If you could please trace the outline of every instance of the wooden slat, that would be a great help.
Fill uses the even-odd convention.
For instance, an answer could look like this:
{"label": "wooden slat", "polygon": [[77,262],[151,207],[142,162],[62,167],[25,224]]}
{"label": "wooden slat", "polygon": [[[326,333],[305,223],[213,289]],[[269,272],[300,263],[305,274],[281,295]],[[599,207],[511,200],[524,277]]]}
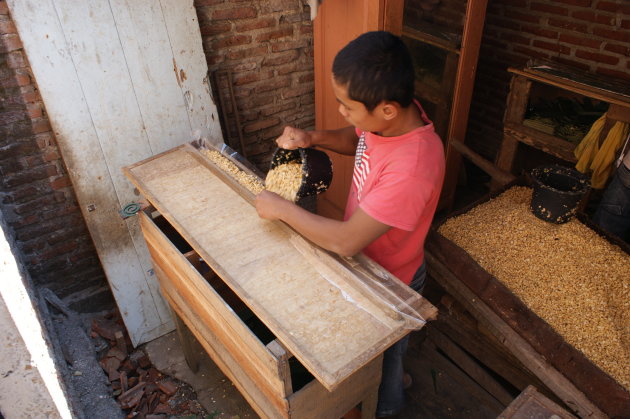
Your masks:
{"label": "wooden slat", "polygon": [[609,103],[628,107],[630,104],[630,96],[608,90],[603,89],[590,85],[565,78],[558,77],[551,74],[539,71],[533,68],[528,68],[524,70],[509,68],[508,71],[524,76],[530,79],[566,90]]}
{"label": "wooden slat", "polygon": [[487,0],[467,0],[466,15],[463,31],[461,53],[458,65],[457,75],[454,88],[451,113],[446,141],[446,163],[444,184],[438,208],[450,208],[453,203],[462,156],[452,147],[451,141],[455,140],[463,143],[465,138],[478,58],[479,49],[483,30],[487,4]]}
{"label": "wooden slat", "polygon": [[186,304],[195,314],[194,319],[203,319],[207,328],[222,342],[224,346],[234,352],[233,356],[240,360],[243,369],[247,370],[263,389],[276,395],[276,399],[284,397],[284,383],[277,375],[277,360],[238,317],[212,288],[208,286],[204,279],[188,262],[156,227],[145,213],[141,213],[141,225],[155,266],[159,267],[168,277],[160,278],[162,289],[168,289],[171,294],[175,292],[180,295]]}
{"label": "wooden slat", "polygon": [[495,180],[496,180],[502,184],[506,184],[513,181],[517,178],[510,173],[502,170],[497,167],[492,163],[484,158],[464,144],[456,140],[452,140],[451,145],[465,157],[488,174]]}
{"label": "wooden slat", "polygon": [[512,138],[518,141],[557,157],[566,161],[575,163],[577,161],[573,151],[576,146],[569,142],[545,133],[526,126],[518,126],[514,124],[506,122],[504,126],[504,135]]}
{"label": "wooden slat", "polygon": [[540,417],[545,417],[563,419],[575,419],[575,416],[571,414],[541,394],[532,386],[528,386],[496,419],[526,419]]}
{"label": "wooden slat", "polygon": [[497,400],[506,406],[512,402],[513,398],[511,394],[495,379],[469,355],[451,340],[435,328],[428,328],[428,337],[460,368],[469,376]]}
{"label": "wooden slat", "polygon": [[363,419],[370,419],[374,418],[378,396],[378,388],[381,380],[382,366],[382,355],[379,356],[342,383],[335,392],[328,392],[318,381],[313,381],[289,398],[290,408],[296,419],[304,418],[315,419],[337,419],[361,402]]}
{"label": "wooden slat", "polygon": [[[270,418],[288,418],[287,408],[279,410],[273,403],[273,398],[269,398],[252,378],[230,351],[226,349],[220,341],[206,328],[202,322],[192,322],[196,314],[187,306],[185,301],[175,292],[163,289],[164,297],[172,308],[183,319],[187,319],[187,325],[209,355],[222,371],[238,389],[251,406],[261,417]],[[160,280],[168,275],[161,271],[159,266],[156,271]]]}

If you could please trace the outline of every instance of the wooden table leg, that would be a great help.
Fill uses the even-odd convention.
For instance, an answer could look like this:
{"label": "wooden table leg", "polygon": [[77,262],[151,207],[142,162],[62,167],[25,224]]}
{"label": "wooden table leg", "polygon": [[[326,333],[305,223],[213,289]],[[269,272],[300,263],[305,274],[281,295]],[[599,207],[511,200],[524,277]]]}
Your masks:
{"label": "wooden table leg", "polygon": [[174,319],[179,340],[183,350],[186,362],[192,372],[196,373],[199,369],[199,356],[195,349],[195,337],[187,326],[172,308],[171,312]]}
{"label": "wooden table leg", "polygon": [[377,410],[378,394],[378,385],[372,392],[368,394],[366,398],[362,400],[361,405],[361,419],[371,419],[375,418],[376,408]]}

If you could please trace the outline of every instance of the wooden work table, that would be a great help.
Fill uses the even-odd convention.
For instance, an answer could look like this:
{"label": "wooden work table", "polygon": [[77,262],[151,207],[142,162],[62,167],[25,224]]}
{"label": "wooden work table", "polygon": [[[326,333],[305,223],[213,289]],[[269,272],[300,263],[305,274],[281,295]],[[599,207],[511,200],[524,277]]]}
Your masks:
{"label": "wooden work table", "polygon": [[[365,418],[374,414],[383,351],[423,321],[435,317],[436,308],[381,268],[365,258],[342,260],[309,243],[284,224],[260,219],[252,205],[253,195],[216,166],[197,149],[187,144],[125,168],[125,172],[154,208],[141,214],[141,224],[163,294],[183,326],[187,327],[260,415],[264,417],[338,417],[358,403],[363,403]],[[298,388],[289,359],[293,357],[316,379]],[[250,326],[252,318],[265,333],[257,334]]]}

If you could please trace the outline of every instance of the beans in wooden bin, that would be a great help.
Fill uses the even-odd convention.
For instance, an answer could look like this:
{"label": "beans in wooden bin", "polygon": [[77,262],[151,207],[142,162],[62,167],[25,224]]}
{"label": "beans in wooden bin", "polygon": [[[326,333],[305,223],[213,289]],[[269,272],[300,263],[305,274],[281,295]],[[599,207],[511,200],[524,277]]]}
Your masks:
{"label": "beans in wooden bin", "polygon": [[523,303],[555,329],[561,336],[624,387],[630,390],[630,326],[630,255],[576,219],[572,219],[564,224],[552,224],[536,218],[529,209],[532,193],[529,187],[515,186],[493,199],[475,207],[466,213],[448,220],[437,231],[468,252],[484,269],[495,277],[520,298]]}

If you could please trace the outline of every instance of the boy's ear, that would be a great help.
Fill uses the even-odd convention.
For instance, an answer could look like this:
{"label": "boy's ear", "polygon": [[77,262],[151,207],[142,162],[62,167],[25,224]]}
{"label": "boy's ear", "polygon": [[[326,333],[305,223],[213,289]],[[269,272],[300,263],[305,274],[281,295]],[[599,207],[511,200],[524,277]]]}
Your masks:
{"label": "boy's ear", "polygon": [[397,116],[399,111],[398,107],[394,103],[390,102],[382,102],[381,105],[381,111],[385,120],[391,120],[393,119]]}

